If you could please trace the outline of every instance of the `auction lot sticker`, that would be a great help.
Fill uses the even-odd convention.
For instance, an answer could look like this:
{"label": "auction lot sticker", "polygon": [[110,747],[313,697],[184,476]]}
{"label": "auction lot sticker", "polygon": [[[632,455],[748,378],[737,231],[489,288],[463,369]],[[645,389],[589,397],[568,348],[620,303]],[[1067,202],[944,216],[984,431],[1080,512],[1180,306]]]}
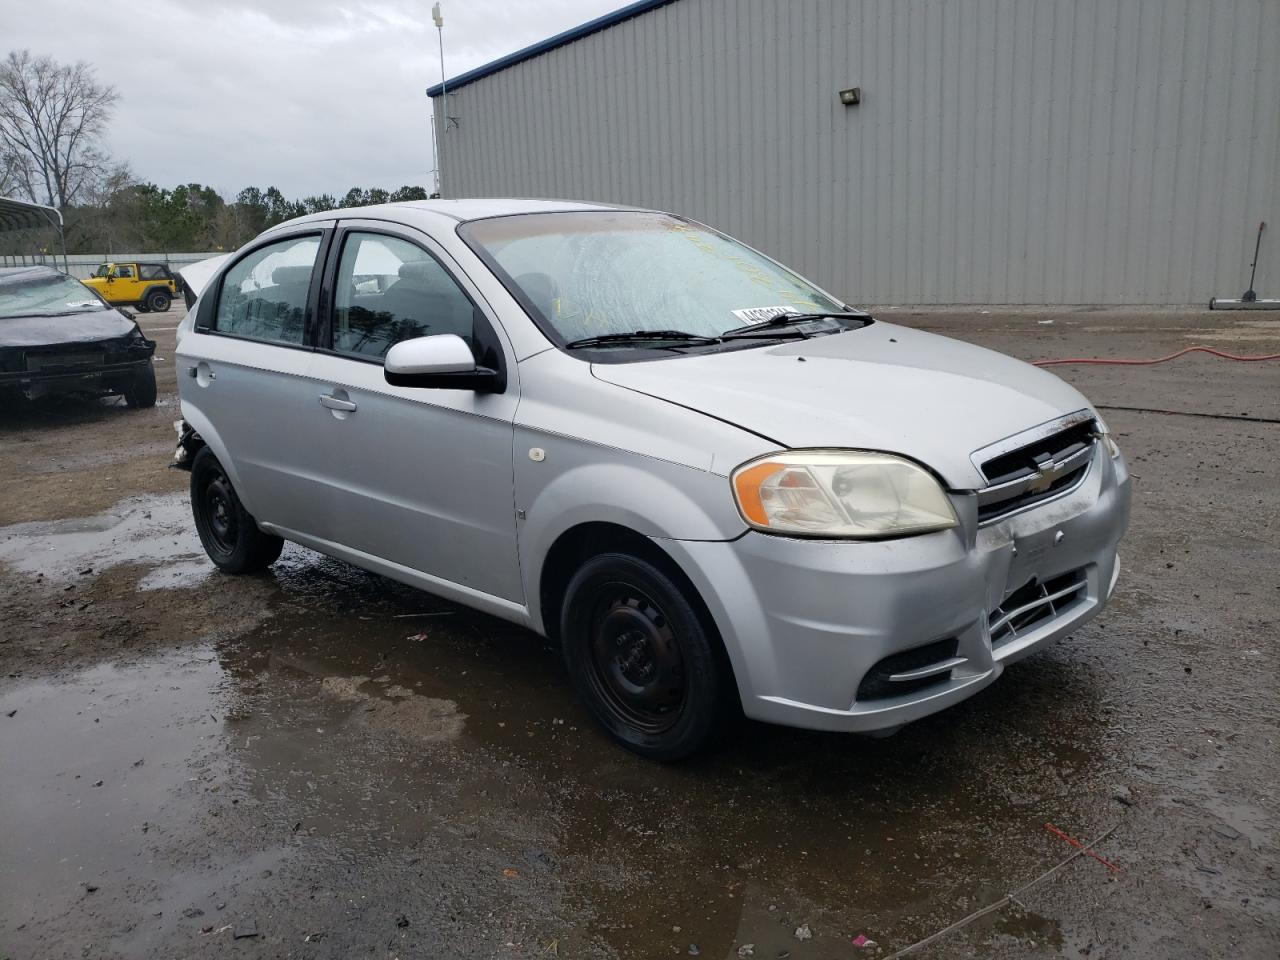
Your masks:
{"label": "auction lot sticker", "polygon": [[775,306],[746,308],[732,310],[733,314],[747,324],[757,324],[765,322],[777,316],[791,313],[798,314],[802,312],[794,306],[786,305]]}

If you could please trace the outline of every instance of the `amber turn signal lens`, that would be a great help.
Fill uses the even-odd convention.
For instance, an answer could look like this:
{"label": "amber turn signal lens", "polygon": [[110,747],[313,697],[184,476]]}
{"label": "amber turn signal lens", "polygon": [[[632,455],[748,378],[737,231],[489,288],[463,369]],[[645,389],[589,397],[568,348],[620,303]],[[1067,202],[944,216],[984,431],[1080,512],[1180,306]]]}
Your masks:
{"label": "amber turn signal lens", "polygon": [[769,517],[762,501],[760,491],[761,485],[785,467],[782,463],[764,462],[750,467],[738,473],[734,478],[735,487],[739,504],[745,517],[754,524],[765,527],[769,526]]}

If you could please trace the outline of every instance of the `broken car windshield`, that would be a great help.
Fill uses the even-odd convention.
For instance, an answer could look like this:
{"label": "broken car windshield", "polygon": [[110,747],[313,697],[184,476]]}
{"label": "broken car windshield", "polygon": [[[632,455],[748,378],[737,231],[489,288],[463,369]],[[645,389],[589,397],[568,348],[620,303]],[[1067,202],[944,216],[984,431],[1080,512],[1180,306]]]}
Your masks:
{"label": "broken car windshield", "polygon": [[61,316],[110,309],[79,281],[66,275],[44,273],[29,277],[21,275],[0,280],[0,318],[44,316]]}
{"label": "broken car windshield", "polygon": [[[688,347],[717,346],[726,332],[760,324],[784,314],[834,315],[833,333],[852,325],[840,320],[849,309],[787,269],[751,249],[704,226],[669,215],[634,211],[586,211],[513,215],[469,222],[458,231],[517,296],[546,334],[561,346],[611,345],[650,350],[659,331],[680,330]],[[771,335],[782,339],[790,334],[778,329]]]}

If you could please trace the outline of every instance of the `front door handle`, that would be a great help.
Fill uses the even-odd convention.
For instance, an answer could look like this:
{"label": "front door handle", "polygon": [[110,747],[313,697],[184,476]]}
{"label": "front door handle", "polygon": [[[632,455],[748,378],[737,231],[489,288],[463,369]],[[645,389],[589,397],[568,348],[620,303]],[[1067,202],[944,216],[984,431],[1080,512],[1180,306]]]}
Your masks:
{"label": "front door handle", "polygon": [[319,400],[322,406],[332,410],[346,412],[354,412],[358,408],[355,402],[337,397],[332,395],[320,395]]}

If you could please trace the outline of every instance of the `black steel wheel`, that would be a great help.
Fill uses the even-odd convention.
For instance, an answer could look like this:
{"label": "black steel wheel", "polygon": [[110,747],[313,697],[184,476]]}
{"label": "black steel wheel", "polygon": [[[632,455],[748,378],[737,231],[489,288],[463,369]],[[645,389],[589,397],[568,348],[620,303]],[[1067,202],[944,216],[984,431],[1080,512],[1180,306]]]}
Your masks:
{"label": "black steel wheel", "polygon": [[204,446],[197,454],[192,464],[191,495],[193,515],[202,544],[213,563],[226,572],[239,574],[262,571],[278,558],[283,547],[283,539],[260,531],[254,518],[244,509],[226,472],[210,449]]}
{"label": "black steel wheel", "polygon": [[670,620],[657,603],[643,591],[628,582],[619,581],[600,587],[588,628],[590,632],[590,654],[586,667],[594,694],[618,720],[646,733],[659,734],[671,728],[678,720],[688,692],[679,639],[675,636]]}
{"label": "black steel wheel", "polygon": [[686,592],[663,570],[646,560],[623,554],[604,554],[586,561],[567,588],[562,614],[562,639],[567,667],[577,692],[607,732],[629,749],[656,760],[679,760],[708,747],[721,737],[738,708],[737,692],[718,637],[708,631]]}
{"label": "black steel wheel", "polygon": [[145,302],[148,309],[152,312],[164,312],[168,310],[171,302],[171,297],[166,291],[160,290],[155,290],[148,295]]}

